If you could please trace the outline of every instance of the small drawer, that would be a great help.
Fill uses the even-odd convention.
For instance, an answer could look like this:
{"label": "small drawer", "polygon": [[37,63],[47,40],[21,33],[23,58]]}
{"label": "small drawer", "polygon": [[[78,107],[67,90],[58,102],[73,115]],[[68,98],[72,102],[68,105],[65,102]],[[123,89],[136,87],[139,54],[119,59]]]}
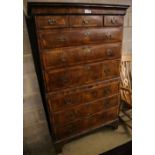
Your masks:
{"label": "small drawer", "polygon": [[45,52],[46,51],[42,51],[41,54],[44,69],[50,69],[62,67],[70,66],[74,65],[83,64],[90,62],[102,60],[108,60],[112,59],[121,58],[121,44],[119,43],[110,43],[108,44],[91,45],[87,46],[72,47],[60,48],[52,49]]}
{"label": "small drawer", "polygon": [[88,103],[73,107],[74,108],[69,108],[65,110],[58,112],[54,113],[53,116],[54,122],[56,125],[57,126],[63,126],[68,124],[76,120],[81,119],[85,117],[89,117],[94,114],[101,111],[111,109],[109,108],[115,107],[119,105],[119,97],[118,95],[114,95],[114,96],[103,99],[96,101]]}
{"label": "small drawer", "polygon": [[81,90],[76,91],[72,90],[71,90],[67,92],[62,92],[64,91],[57,93],[53,93],[53,94],[48,96],[47,101],[48,99],[49,108],[50,106],[51,111],[55,112],[66,109],[71,108],[75,107],[73,106],[77,106],[80,104],[85,104],[85,103],[94,101],[97,99],[102,99],[100,98],[111,96],[119,93],[119,81],[115,81],[107,84],[100,84],[96,86],[97,85],[90,85]]}
{"label": "small drawer", "polygon": [[99,27],[103,26],[103,16],[71,16],[69,17],[70,21],[70,27]]}
{"label": "small drawer", "polygon": [[68,16],[36,16],[36,24],[38,29],[42,29],[55,28],[61,28],[68,27]]}
{"label": "small drawer", "polygon": [[104,16],[104,26],[123,26],[123,16],[110,16],[106,15],[108,16]]}

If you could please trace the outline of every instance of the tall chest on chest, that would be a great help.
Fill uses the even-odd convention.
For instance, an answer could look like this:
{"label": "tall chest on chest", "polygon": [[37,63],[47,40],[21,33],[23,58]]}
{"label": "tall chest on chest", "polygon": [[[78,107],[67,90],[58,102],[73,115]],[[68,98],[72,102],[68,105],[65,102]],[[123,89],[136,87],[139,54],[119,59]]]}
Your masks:
{"label": "tall chest on chest", "polygon": [[63,144],[72,139],[106,125],[113,124],[117,125],[118,119],[119,103],[120,97],[119,86],[120,78],[119,71],[121,55],[123,24],[123,19],[128,6],[124,6],[91,4],[75,4],[67,3],[63,4],[59,3],[29,3],[28,8],[28,16],[27,21],[36,70],[45,109],[49,126],[57,151],[60,151]]}

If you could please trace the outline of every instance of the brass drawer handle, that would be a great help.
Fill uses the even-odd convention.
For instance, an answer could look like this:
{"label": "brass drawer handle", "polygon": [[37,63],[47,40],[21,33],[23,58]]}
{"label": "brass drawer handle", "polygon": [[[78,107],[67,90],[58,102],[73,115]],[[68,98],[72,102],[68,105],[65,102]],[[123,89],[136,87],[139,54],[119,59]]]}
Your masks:
{"label": "brass drawer handle", "polygon": [[84,47],[83,49],[85,54],[88,54],[92,52],[90,48],[88,47]]}
{"label": "brass drawer handle", "polygon": [[90,22],[86,19],[83,19],[82,22],[84,24],[88,24]]}
{"label": "brass drawer handle", "polygon": [[85,65],[85,69],[88,70],[92,69],[91,68],[89,65]]}
{"label": "brass drawer handle", "polygon": [[54,19],[49,19],[48,22],[49,26],[50,25],[56,24],[56,20]]}
{"label": "brass drawer handle", "polygon": [[117,24],[117,22],[118,22],[116,18],[112,17],[114,18],[111,18],[111,24]]}
{"label": "brass drawer handle", "polygon": [[57,38],[58,41],[63,42],[67,41],[67,40],[64,36],[60,36],[62,37]]}
{"label": "brass drawer handle", "polygon": [[112,39],[112,35],[110,34],[105,34],[105,39],[107,40],[111,40]]}
{"label": "brass drawer handle", "polygon": [[107,49],[107,54],[108,56],[112,56],[113,54],[113,53],[112,49]]}
{"label": "brass drawer handle", "polygon": [[65,101],[65,104],[69,105],[73,103],[73,100],[71,98],[67,98],[63,101]]}
{"label": "brass drawer handle", "polygon": [[87,37],[90,36],[90,32],[86,32],[83,34]]}
{"label": "brass drawer handle", "polygon": [[105,67],[103,71],[104,71],[105,75],[108,75],[110,73],[110,69],[107,67]]}
{"label": "brass drawer handle", "polygon": [[110,88],[105,88],[103,91],[104,96],[105,95],[107,95],[111,92]]}

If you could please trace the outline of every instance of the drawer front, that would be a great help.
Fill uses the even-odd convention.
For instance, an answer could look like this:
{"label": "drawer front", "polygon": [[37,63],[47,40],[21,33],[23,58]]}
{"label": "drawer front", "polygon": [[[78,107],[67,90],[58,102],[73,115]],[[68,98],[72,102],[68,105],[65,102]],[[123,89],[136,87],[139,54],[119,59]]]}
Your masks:
{"label": "drawer front", "polygon": [[88,29],[63,29],[52,31],[43,30],[39,32],[39,37],[40,47],[43,49],[48,49],[57,47],[70,46],[85,44],[95,43],[99,42],[97,43],[103,42],[101,43],[108,42],[120,42],[122,39],[122,28],[90,28]]}
{"label": "drawer front", "polygon": [[121,44],[119,43],[111,43],[109,44],[91,45],[88,46],[72,47],[61,48],[53,49],[50,50],[45,52],[41,52],[41,54],[43,62],[44,69],[50,69],[75,65],[87,63],[89,62],[107,60],[119,58],[121,57]]}
{"label": "drawer front", "polygon": [[69,19],[68,21],[68,16],[36,16],[36,24],[38,29],[42,29],[55,28],[61,28],[68,27],[69,23],[68,24]]}
{"label": "drawer front", "polygon": [[104,16],[104,26],[123,26],[123,18],[125,17],[121,16],[110,16],[106,15],[108,16]]}
{"label": "drawer front", "polygon": [[105,123],[109,122],[113,120],[116,120],[118,117],[118,106],[117,106],[115,107],[114,107],[109,110],[103,111],[98,113],[94,115],[93,115],[87,119],[85,119],[83,124],[84,124],[83,126],[84,130],[93,128],[101,125]]}
{"label": "drawer front", "polygon": [[73,136],[76,134],[80,133],[81,132],[86,131],[91,129],[96,128],[102,125],[118,118],[118,107],[114,107],[109,110],[100,112],[90,117],[84,119],[78,120],[68,125],[61,127],[56,127],[56,135],[57,139],[62,139],[66,137]]}
{"label": "drawer front", "polygon": [[99,84],[98,86],[94,85],[90,85],[89,87],[85,88],[82,90],[77,91],[63,92],[54,93],[53,95],[49,95],[47,101],[48,99],[49,108],[50,106],[51,111],[59,111],[64,109],[71,108],[77,105],[81,104],[85,104],[85,103],[94,101],[97,99],[101,99],[104,97],[105,97],[120,93],[119,92],[119,81],[115,81],[107,84]]}
{"label": "drawer front", "polygon": [[115,107],[119,105],[119,99],[118,95],[116,95],[105,99],[103,99],[90,103],[84,104],[71,108],[58,112],[54,113],[53,115],[54,122],[56,126],[63,126],[68,124],[76,120],[81,119],[85,117],[88,117],[100,111],[106,110],[110,108]]}
{"label": "drawer front", "polygon": [[120,76],[119,75],[119,69],[120,61],[111,61],[107,62],[99,63],[88,64],[81,66],[63,69],[52,71],[45,71],[45,81],[46,87],[48,92],[57,90],[58,89],[76,87],[74,86],[79,86],[84,84],[88,84],[92,82],[99,81],[116,77]]}
{"label": "drawer front", "polygon": [[70,27],[94,27],[92,26],[96,27],[100,27],[103,26],[103,16],[88,16],[84,15],[86,16],[70,16]]}

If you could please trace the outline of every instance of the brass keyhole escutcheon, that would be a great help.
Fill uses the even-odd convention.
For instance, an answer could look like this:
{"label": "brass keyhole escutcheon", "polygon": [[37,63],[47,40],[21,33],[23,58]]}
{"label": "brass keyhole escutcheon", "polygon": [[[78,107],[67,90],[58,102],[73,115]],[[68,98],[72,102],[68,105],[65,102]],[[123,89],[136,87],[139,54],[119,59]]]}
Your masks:
{"label": "brass keyhole escutcheon", "polygon": [[107,49],[107,54],[108,56],[112,56],[113,54],[113,53],[112,49]]}

